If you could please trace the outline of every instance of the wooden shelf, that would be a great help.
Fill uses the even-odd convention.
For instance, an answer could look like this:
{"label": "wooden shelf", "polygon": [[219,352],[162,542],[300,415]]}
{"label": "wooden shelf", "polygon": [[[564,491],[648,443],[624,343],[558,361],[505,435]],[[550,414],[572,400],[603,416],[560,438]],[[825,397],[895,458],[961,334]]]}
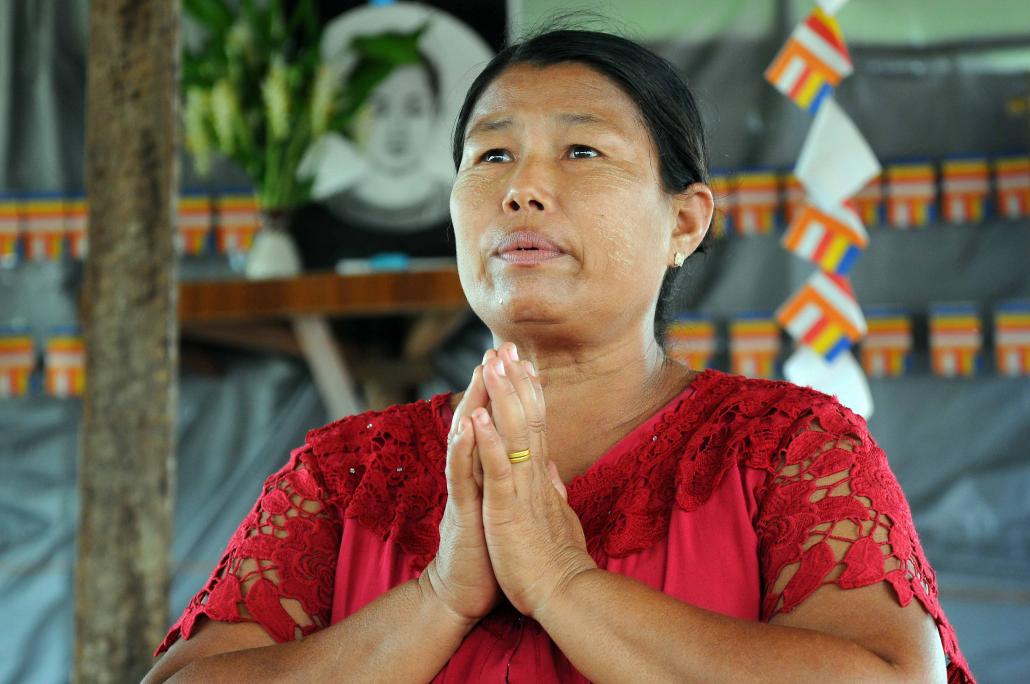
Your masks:
{"label": "wooden shelf", "polygon": [[240,280],[182,282],[180,286],[179,301],[179,315],[181,323],[239,322],[319,314],[326,317],[458,311],[468,308],[455,267],[436,270],[393,272],[342,276],[334,273],[307,274],[287,279],[254,281]]}

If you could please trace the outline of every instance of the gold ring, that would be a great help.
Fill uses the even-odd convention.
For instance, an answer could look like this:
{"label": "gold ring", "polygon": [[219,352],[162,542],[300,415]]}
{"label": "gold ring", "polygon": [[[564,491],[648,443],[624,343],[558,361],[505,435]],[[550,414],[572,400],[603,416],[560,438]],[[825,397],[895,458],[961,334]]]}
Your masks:
{"label": "gold ring", "polygon": [[518,452],[509,453],[508,456],[509,461],[513,464],[519,463],[530,460],[530,450],[528,449],[517,451]]}

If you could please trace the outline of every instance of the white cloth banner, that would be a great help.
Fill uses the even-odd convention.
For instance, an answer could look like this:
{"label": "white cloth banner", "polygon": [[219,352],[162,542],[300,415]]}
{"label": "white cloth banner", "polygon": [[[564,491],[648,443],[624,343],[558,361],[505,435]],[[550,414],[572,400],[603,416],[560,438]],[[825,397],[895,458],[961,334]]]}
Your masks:
{"label": "white cloth banner", "polygon": [[841,352],[831,363],[805,345],[799,345],[784,364],[784,374],[787,380],[796,384],[809,387],[834,396],[844,405],[867,420],[872,415],[874,406],[868,382],[863,370],[850,351]]}
{"label": "white cloth banner", "polygon": [[838,106],[833,98],[828,98],[819,108],[802,148],[795,169],[795,174],[818,204],[825,206],[835,206],[854,194],[881,171],[880,165],[868,144],[846,113]]}
{"label": "white cloth banner", "polygon": [[833,15],[837,13],[849,0],[818,0],[818,3],[825,13]]}

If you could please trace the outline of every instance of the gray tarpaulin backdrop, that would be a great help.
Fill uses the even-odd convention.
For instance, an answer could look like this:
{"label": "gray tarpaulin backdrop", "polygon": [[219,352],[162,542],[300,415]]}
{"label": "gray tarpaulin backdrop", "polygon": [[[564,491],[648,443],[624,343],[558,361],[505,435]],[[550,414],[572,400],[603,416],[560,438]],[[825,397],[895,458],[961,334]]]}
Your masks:
{"label": "gray tarpaulin backdrop", "polygon": [[[870,422],[908,496],[928,555],[938,570],[943,602],[981,682],[1011,682],[1030,675],[1030,418],[1030,380],[997,378],[988,359],[985,375],[971,380],[943,380],[928,375],[924,333],[917,335],[915,369],[908,378],[872,382],[876,413]],[[0,401],[0,612],[5,618],[0,647],[0,682],[65,682],[71,651],[79,403],[36,397]],[[170,600],[173,617],[205,580],[229,535],[255,499],[264,476],[279,466],[307,430],[326,419],[307,372],[294,361],[270,357],[230,357],[222,375],[183,373],[179,416],[175,572]],[[979,20],[976,40],[920,41],[890,45],[851,44],[857,69],[837,96],[883,160],[919,156],[937,159],[950,153],[997,153],[1028,148],[1027,122],[1006,116],[1005,101],[1030,89],[1030,36],[992,37]],[[71,191],[82,188],[85,2],[0,0],[0,192]],[[862,305],[899,304],[912,308],[920,332],[929,302],[972,301],[987,315],[997,300],[1030,297],[1030,223],[991,221],[979,226],[934,227],[924,232],[876,232],[853,277]],[[701,38],[655,40],[656,47],[684,70],[703,105],[711,133],[713,167],[789,166],[796,157],[810,121],[760,79],[802,3],[784,3],[768,30]],[[724,318],[738,311],[774,309],[810,269],[780,249],[776,237],[727,240],[707,256],[689,260],[694,276],[682,304]],[[51,327],[74,324],[78,268],[67,264],[34,264],[0,270],[0,325],[27,324],[40,342]],[[438,360],[444,377],[433,389],[461,382],[469,359],[444,350]],[[184,274],[225,268],[224,263],[184,263]],[[766,2],[738,2],[739,17]]]}

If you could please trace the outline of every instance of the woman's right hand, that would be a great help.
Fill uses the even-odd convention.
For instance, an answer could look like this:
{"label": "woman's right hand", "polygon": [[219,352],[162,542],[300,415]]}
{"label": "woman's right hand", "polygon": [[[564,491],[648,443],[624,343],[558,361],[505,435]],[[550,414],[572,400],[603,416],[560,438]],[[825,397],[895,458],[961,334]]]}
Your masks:
{"label": "woman's right hand", "polygon": [[[427,578],[434,594],[450,610],[463,619],[474,623],[491,611],[500,597],[500,590],[494,575],[486,545],[482,517],[482,491],[475,475],[475,440],[470,414],[479,407],[487,407],[489,400],[480,365],[476,369],[460,403],[456,409],[448,444],[446,471],[448,497],[439,527],[440,541],[436,557],[430,562],[423,573],[423,579]],[[496,354],[492,349],[487,354],[486,362]]]}

